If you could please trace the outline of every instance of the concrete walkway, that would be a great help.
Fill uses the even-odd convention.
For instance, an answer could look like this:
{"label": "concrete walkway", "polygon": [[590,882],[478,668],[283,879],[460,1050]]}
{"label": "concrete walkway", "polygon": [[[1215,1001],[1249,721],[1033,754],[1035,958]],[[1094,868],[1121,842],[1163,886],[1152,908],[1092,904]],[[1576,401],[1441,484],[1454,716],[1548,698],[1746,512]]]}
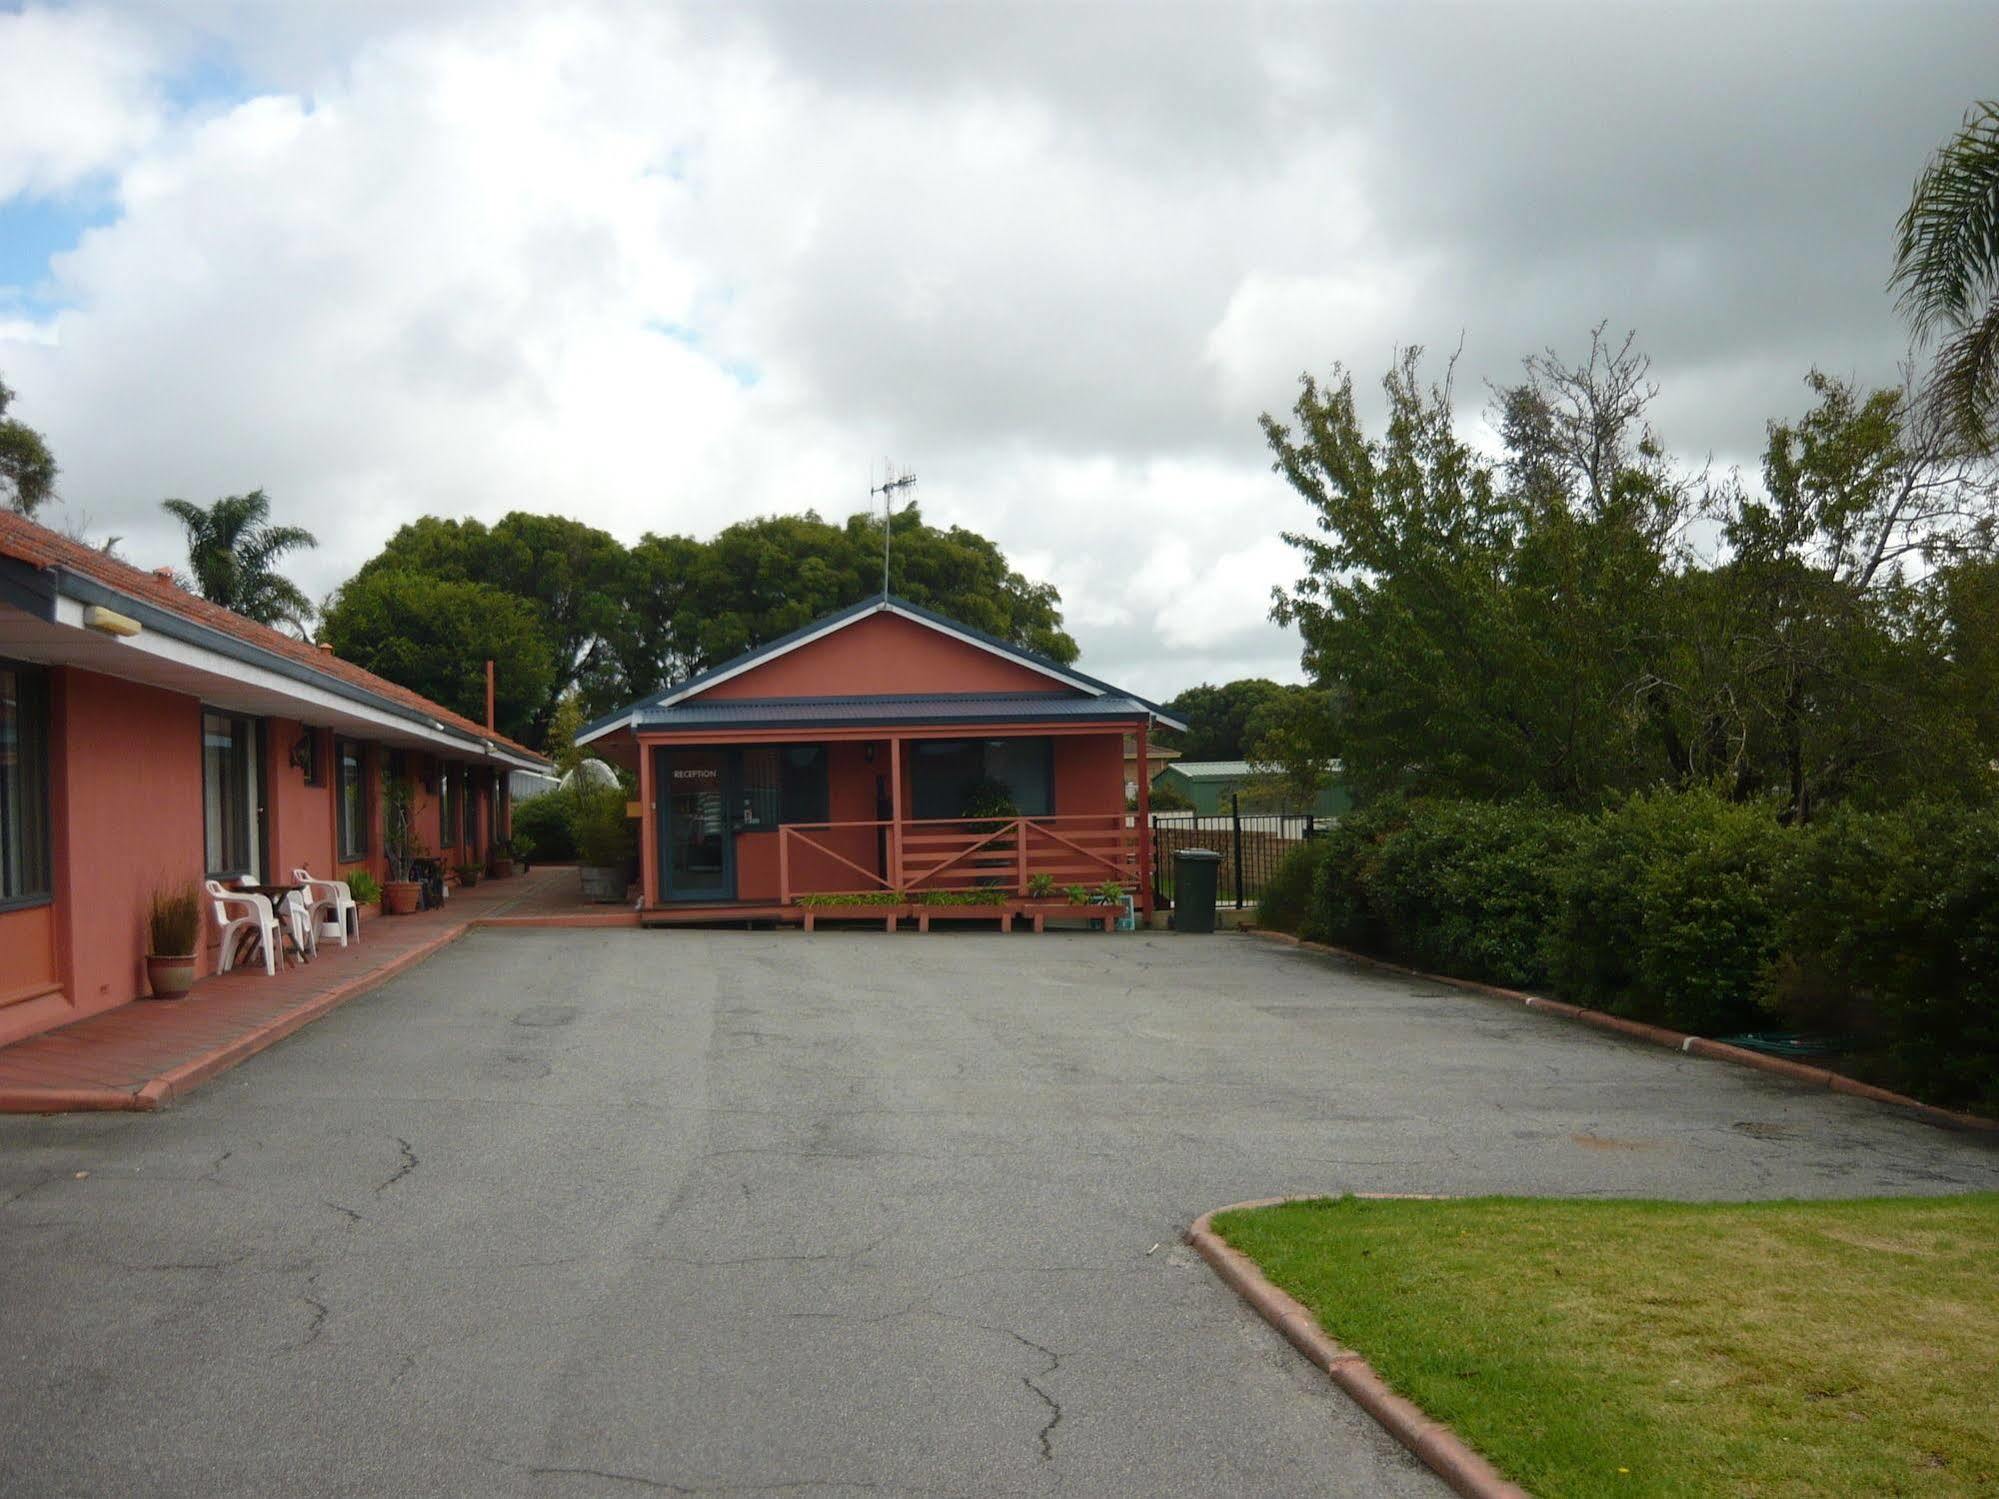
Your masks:
{"label": "concrete walkway", "polygon": [[1202,1210],[1262,1194],[1345,1190],[1747,1197],[1923,1193],[1999,1187],[1999,1147],[1843,1098],[1245,937],[673,933],[480,930],[161,1114],[0,1119],[0,1342],[17,1360],[0,1389],[0,1494],[732,1494],[1439,1495],[1442,1488],[1248,1311],[1177,1239]]}

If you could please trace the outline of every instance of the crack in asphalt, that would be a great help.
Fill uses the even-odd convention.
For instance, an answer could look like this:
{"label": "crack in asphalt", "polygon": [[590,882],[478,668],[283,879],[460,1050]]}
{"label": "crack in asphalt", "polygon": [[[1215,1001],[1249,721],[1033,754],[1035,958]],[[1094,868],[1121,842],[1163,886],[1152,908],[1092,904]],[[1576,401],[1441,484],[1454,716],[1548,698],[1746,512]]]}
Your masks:
{"label": "crack in asphalt", "polygon": [[[330,1314],[327,1306],[312,1295],[302,1292],[298,1298],[312,1309],[312,1317],[302,1340],[293,1346],[291,1351],[302,1351],[317,1341]],[[320,1273],[316,1272],[308,1277],[306,1284],[309,1290],[317,1288]]]}
{"label": "crack in asphalt", "polygon": [[1037,1378],[1045,1378],[1059,1371],[1061,1358],[1051,1350],[1016,1332],[1010,1332],[1017,1342],[1049,1359],[1047,1367],[1039,1371],[1037,1375],[1022,1375],[1022,1383],[1048,1407],[1050,1417],[1037,1434],[1042,1461],[1047,1462],[1053,1459],[1052,1436],[1064,1417],[1061,1403],[1037,1382]]}
{"label": "crack in asphalt", "polygon": [[379,1194],[391,1187],[414,1171],[420,1163],[409,1141],[400,1137],[393,1137],[401,1152],[402,1162],[393,1174],[374,1188],[375,1192]]}
{"label": "crack in asphalt", "polygon": [[331,1201],[323,1201],[322,1206],[342,1215],[354,1223],[361,1223],[367,1221],[363,1215],[352,1209]]}

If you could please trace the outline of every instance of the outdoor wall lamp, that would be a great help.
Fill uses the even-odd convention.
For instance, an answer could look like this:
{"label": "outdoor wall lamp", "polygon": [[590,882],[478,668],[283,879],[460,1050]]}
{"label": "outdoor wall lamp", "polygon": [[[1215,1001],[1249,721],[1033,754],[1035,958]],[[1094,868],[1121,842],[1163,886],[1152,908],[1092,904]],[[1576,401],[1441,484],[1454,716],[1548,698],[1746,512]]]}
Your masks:
{"label": "outdoor wall lamp", "polygon": [[871,741],[865,743],[863,753],[865,762],[872,764],[876,756],[876,745]]}
{"label": "outdoor wall lamp", "polygon": [[115,637],[133,637],[141,633],[143,626],[136,620],[107,608],[93,605],[86,607],[81,620],[86,628]]}

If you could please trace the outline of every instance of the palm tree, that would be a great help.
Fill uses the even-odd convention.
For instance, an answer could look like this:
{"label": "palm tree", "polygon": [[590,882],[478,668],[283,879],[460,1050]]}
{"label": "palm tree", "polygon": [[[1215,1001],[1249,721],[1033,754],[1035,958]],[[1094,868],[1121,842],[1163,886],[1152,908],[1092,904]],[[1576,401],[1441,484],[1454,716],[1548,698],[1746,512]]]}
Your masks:
{"label": "palm tree", "polygon": [[1999,282],[1999,104],[1985,100],[1968,111],[1959,132],[1933,155],[1917,180],[1910,204],[1900,220],[1895,272],[1889,284],[1900,287],[1898,306],[1906,313],[1919,340],[1943,334],[1928,390],[1948,424],[1976,451],[1990,453],[1999,447]]}
{"label": "palm tree", "polygon": [[316,539],[301,527],[269,525],[270,502],[262,489],[219,499],[206,508],[180,498],[162,501],[163,508],[180,520],[187,537],[190,563],[198,593],[210,601],[267,626],[290,620],[303,631],[314,610],[301,589],[272,570],[278,559],[294,549],[316,547]]}

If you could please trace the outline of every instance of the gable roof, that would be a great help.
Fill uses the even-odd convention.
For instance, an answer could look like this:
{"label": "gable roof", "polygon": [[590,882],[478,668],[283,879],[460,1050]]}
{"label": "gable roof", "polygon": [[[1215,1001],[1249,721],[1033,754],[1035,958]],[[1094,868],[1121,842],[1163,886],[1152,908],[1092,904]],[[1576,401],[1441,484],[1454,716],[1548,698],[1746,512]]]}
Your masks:
{"label": "gable roof", "polygon": [[[227,610],[161,577],[121,561],[12,512],[0,511],[0,556],[53,575],[56,592],[84,603],[137,611],[198,645],[234,644],[233,655],[350,698],[358,696],[394,713],[474,742],[467,749],[488,743],[505,751],[509,757],[537,767],[549,764],[544,756],[437,703],[313,645]],[[173,631],[172,621],[186,628]]]}
{"label": "gable roof", "polygon": [[[893,595],[870,598],[830,614],[649,697],[595,720],[576,735],[579,746],[625,726],[637,730],[659,710],[671,709],[714,686],[868,618],[885,613],[937,631],[1047,677],[1053,684],[1092,698],[1112,697],[1176,729],[1186,727],[1154,704],[1058,662]],[[895,695],[873,695],[871,700],[880,705],[897,701]]]}

